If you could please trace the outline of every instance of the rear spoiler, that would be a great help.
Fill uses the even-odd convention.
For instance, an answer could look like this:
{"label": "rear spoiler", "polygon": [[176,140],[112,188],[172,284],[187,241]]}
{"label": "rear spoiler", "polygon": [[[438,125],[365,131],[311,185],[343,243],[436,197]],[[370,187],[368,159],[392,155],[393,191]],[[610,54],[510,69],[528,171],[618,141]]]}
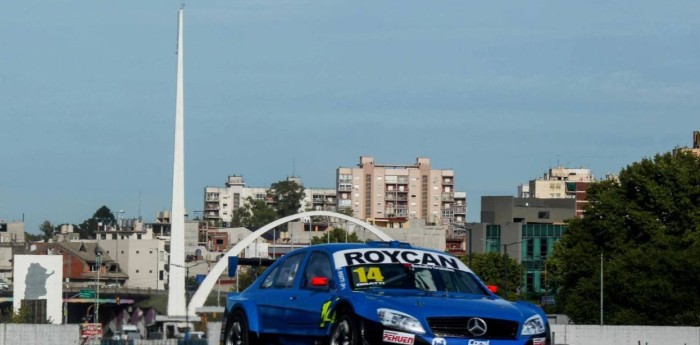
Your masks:
{"label": "rear spoiler", "polygon": [[276,261],[275,259],[259,258],[240,258],[237,256],[228,256],[228,276],[232,277],[236,276],[237,266],[245,266],[266,267],[272,265]]}

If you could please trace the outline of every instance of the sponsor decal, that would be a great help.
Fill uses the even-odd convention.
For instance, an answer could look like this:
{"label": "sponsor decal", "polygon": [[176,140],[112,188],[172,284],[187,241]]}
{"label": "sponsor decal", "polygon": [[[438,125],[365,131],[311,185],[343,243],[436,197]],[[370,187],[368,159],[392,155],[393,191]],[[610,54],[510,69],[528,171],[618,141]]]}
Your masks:
{"label": "sponsor decal", "polygon": [[489,345],[490,340],[479,340],[471,339],[470,341],[469,339],[468,345]]}
{"label": "sponsor decal", "polygon": [[335,311],[331,312],[334,303],[340,299],[338,298],[334,299],[336,300],[331,300],[327,301],[322,305],[322,309],[320,314],[321,320],[319,328],[320,327],[321,328],[325,327],[326,323],[331,323],[331,324],[335,322]]}
{"label": "sponsor decal", "polygon": [[383,341],[385,342],[399,344],[403,344],[410,345],[414,344],[415,336],[414,334],[399,332],[387,330],[383,330]]}
{"label": "sponsor decal", "polygon": [[546,345],[546,338],[533,338],[533,345]]}
{"label": "sponsor decal", "polygon": [[431,345],[446,345],[447,343],[445,339],[443,338],[434,338],[432,341]]}
{"label": "sponsor decal", "polygon": [[466,271],[470,271],[460,260],[452,256],[420,250],[404,249],[358,249],[356,250],[347,250],[339,251],[333,254],[336,268],[347,266],[379,264],[389,264],[393,263],[419,265],[428,267],[432,267],[454,269]]}
{"label": "sponsor decal", "polygon": [[346,288],[346,279],[344,274],[344,270],[340,269],[337,269],[337,273],[339,278],[339,281],[340,289],[343,290]]}
{"label": "sponsor decal", "polygon": [[379,267],[360,266],[352,269],[354,279],[357,283],[356,282],[355,286],[359,287],[361,286],[376,285],[384,285],[384,278]]}

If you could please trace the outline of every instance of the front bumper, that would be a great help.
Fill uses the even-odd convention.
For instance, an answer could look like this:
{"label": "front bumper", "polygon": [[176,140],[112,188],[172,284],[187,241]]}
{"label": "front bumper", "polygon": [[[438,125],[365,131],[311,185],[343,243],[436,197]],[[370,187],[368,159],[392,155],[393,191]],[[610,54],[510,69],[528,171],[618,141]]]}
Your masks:
{"label": "front bumper", "polygon": [[387,344],[422,345],[552,345],[549,329],[546,333],[535,336],[521,337],[517,339],[478,339],[447,337],[435,337],[428,335],[418,335],[406,332],[389,329],[378,322],[363,319],[361,322],[362,337],[365,345]]}

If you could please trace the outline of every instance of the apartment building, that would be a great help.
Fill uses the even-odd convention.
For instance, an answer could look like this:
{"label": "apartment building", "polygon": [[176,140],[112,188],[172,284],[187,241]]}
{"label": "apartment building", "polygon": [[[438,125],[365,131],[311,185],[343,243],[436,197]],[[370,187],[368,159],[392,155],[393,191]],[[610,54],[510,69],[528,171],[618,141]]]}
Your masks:
{"label": "apartment building", "polygon": [[518,197],[523,198],[552,199],[563,199],[568,198],[576,200],[576,217],[582,217],[584,213],[583,207],[587,202],[586,192],[591,183],[595,182],[595,178],[589,169],[581,168],[573,169],[560,166],[555,168],[550,168],[541,178],[530,180],[528,185],[522,185],[518,187]]}
{"label": "apartment building", "polygon": [[448,224],[466,219],[466,193],[455,193],[454,171],[450,169],[432,169],[429,158],[418,157],[415,164],[381,164],[374,161],[373,157],[362,156],[357,168],[340,167],[336,170],[337,206],[339,211],[347,210],[355,217],[385,227],[402,227],[409,219],[425,219],[427,224]]}
{"label": "apartment building", "polygon": [[[267,191],[270,187],[246,187],[242,176],[234,175],[230,175],[224,187],[205,187],[204,204],[204,213],[203,217],[208,228],[228,227],[234,211],[244,205],[249,196],[254,200],[260,200],[272,205],[272,200],[268,196]],[[304,195],[299,212],[310,210],[336,211],[336,190],[332,188],[305,188]],[[303,187],[302,180],[298,177],[288,177],[286,181],[292,181]]]}
{"label": "apartment building", "polygon": [[25,241],[25,227],[23,222],[6,222],[0,220],[0,279],[12,277],[13,264],[12,260],[15,254],[26,254]]}
{"label": "apartment building", "polygon": [[110,256],[114,261],[118,267],[118,271],[125,273],[126,278],[122,286],[132,288],[147,288],[160,290],[165,289],[168,278],[168,273],[167,266],[169,262],[169,254],[166,247],[169,247],[165,241],[157,239],[141,239],[127,238],[125,239],[117,239],[99,240],[99,246],[103,249],[105,254]]}

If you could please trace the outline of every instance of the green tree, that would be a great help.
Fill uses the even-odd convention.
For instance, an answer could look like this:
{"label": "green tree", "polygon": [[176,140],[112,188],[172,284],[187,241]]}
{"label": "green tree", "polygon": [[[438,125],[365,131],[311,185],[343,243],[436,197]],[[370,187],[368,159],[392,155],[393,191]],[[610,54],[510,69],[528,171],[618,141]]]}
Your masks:
{"label": "green tree", "polygon": [[92,217],[84,221],[79,227],[78,231],[81,239],[89,239],[96,238],[95,233],[100,223],[102,223],[102,226],[107,226],[116,224],[116,219],[114,215],[111,211],[107,206],[102,206],[94,213]]}
{"label": "green tree", "polygon": [[12,307],[5,308],[4,310],[0,310],[0,323],[25,324],[48,324],[52,323],[50,318],[46,319],[42,319],[37,316],[30,313],[28,308],[24,305],[19,308],[19,310],[15,313]]}
{"label": "green tree", "polygon": [[601,254],[603,258],[604,324],[669,325],[700,326],[700,297],[695,290],[700,284],[700,223],[700,158],[681,152],[663,154],[630,165],[620,172],[619,181],[607,181],[592,184],[587,193],[589,201],[584,218],[572,220],[554,251],[552,260],[548,261],[554,281],[559,288],[557,303],[578,324],[600,323],[600,295]]}
{"label": "green tree", "polygon": [[[499,287],[498,294],[508,299],[519,299],[519,289],[522,285],[522,275],[523,269],[522,265],[513,258],[509,256],[506,258],[504,254],[496,252],[488,253],[472,253],[472,262],[470,267],[479,278],[487,285],[494,285]],[[466,255],[460,259],[466,264],[470,261]],[[506,264],[507,266],[507,279],[506,276]]]}
{"label": "green tree", "polygon": [[304,187],[293,181],[287,180],[273,183],[267,191],[268,194],[272,199],[276,211],[279,218],[281,218],[298,213],[298,210],[302,207],[301,202],[304,197]]}
{"label": "green tree", "polygon": [[243,206],[233,211],[232,218],[232,226],[237,227],[245,226],[254,227],[261,227],[277,219],[277,212],[264,201],[262,200],[255,200],[248,196]]}
{"label": "green tree", "polygon": [[362,243],[363,241],[358,237],[356,233],[349,233],[345,230],[341,228],[335,228],[319,236],[314,236],[311,240],[311,245],[317,244],[330,243]]}
{"label": "green tree", "polygon": [[56,228],[47,220],[45,220],[40,226],[39,228],[43,234],[42,239],[45,241],[49,241],[47,240],[52,239],[54,234],[55,234]]}
{"label": "green tree", "polygon": [[43,240],[43,234],[34,234],[26,232],[25,233],[25,237],[26,241],[34,242]]}

